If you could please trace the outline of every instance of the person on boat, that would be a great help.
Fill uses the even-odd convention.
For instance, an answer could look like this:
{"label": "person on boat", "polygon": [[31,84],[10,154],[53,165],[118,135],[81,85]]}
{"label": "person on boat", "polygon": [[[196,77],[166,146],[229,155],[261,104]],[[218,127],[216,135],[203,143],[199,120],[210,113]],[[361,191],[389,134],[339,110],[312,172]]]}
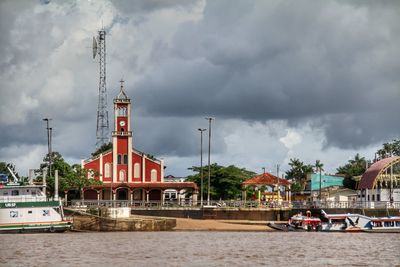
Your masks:
{"label": "person on boat", "polygon": [[311,211],[307,210],[306,213],[306,215],[309,219],[311,216]]}

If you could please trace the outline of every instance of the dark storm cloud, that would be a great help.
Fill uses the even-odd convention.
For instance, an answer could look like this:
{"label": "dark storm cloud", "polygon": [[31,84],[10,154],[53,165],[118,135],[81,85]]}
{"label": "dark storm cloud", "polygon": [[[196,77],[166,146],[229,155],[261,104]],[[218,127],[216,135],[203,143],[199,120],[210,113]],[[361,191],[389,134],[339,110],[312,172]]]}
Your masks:
{"label": "dark storm cloud", "polygon": [[[224,118],[236,118],[253,121],[265,121],[283,118],[293,124],[306,119],[323,121],[321,126],[325,131],[328,145],[343,147],[360,147],[398,135],[400,128],[398,116],[400,97],[400,52],[400,21],[398,15],[400,11],[400,1],[382,5],[370,2],[360,2],[353,3],[338,1],[323,2],[307,1],[257,1],[237,2],[233,5],[231,1],[209,1],[206,6],[203,19],[196,23],[186,23],[180,27],[168,49],[152,72],[136,84],[136,95],[143,111],[155,116],[194,117],[209,114]],[[385,121],[376,119],[385,114]],[[372,128],[385,130],[368,130]]]}

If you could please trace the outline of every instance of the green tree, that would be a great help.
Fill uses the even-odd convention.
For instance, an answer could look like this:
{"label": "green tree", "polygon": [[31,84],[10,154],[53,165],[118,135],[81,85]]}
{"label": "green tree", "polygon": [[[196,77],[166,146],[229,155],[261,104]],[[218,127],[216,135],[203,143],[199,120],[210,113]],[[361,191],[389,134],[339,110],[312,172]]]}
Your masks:
{"label": "green tree", "polygon": [[9,168],[11,169],[18,179],[19,177],[20,179],[18,172],[17,174],[16,168],[14,164],[4,162],[0,162],[0,173],[2,173],[8,175],[9,177],[13,177],[12,176],[9,170],[7,169]]}
{"label": "green tree", "polygon": [[91,154],[94,157],[100,154],[101,153],[106,151],[112,149],[113,145],[112,147],[112,142],[108,142],[110,143],[106,143],[99,147],[96,151]]}
{"label": "green tree", "polygon": [[[46,181],[47,187],[47,191],[51,196],[54,192],[55,179],[54,176],[54,171],[58,169],[59,185],[59,193],[62,197],[64,195],[64,191],[73,190],[80,191],[84,187],[94,185],[100,185],[103,183],[94,179],[88,179],[88,170],[82,169],[79,164],[75,164],[71,166],[64,160],[61,154],[57,152],[53,152],[52,157],[52,175],[47,176]],[[49,162],[49,157],[50,156],[46,155],[40,167],[40,170],[43,175],[43,169],[48,168]],[[42,180],[42,176],[40,176],[38,180]],[[98,176],[97,172],[92,175]]]}
{"label": "green tree", "polygon": [[337,170],[338,174],[344,175],[344,179],[343,184],[344,187],[352,189],[356,189],[356,181],[352,178],[355,176],[359,176],[363,174],[366,170],[366,158],[362,157],[357,153],[354,158],[349,160],[348,163],[343,166],[338,167]]}
{"label": "green tree", "polygon": [[391,142],[385,143],[383,144],[381,149],[379,149],[376,153],[380,158],[384,158],[392,156],[400,156],[400,139],[396,139]]}
{"label": "green tree", "polygon": [[[290,160],[289,164],[290,168],[286,173],[286,177],[287,179],[291,179],[295,182],[294,183],[292,187],[292,191],[296,192],[295,189],[299,191],[304,190],[305,188],[307,178],[307,174],[313,172],[313,166],[309,164],[304,164],[303,162],[296,158],[293,159],[290,159]],[[295,185],[297,184],[298,186]]]}
{"label": "green tree", "polygon": [[[49,174],[47,175],[51,177],[54,176],[55,170],[59,170],[58,171],[59,176],[64,176],[71,171],[71,166],[67,163],[65,161],[62,156],[59,152],[52,152],[51,163],[51,173],[47,173]],[[49,169],[49,164],[50,160],[49,154],[46,154],[46,155],[43,160],[43,162],[40,166],[40,168],[39,173],[43,174],[44,169],[50,170]]]}
{"label": "green tree", "polygon": [[315,172],[317,173],[318,171],[319,175],[319,196],[321,199],[321,187],[322,171],[324,170],[323,167],[324,165],[319,161],[321,160],[316,160],[316,162],[314,166],[315,168]]}
{"label": "green tree", "polygon": [[[256,173],[249,171],[244,168],[239,168],[233,165],[227,166],[228,167],[217,165],[219,164],[213,163],[210,168],[211,169],[210,176],[210,198],[214,200],[225,199],[223,200],[233,199],[237,199],[241,197],[242,186],[242,182],[254,176]],[[187,180],[195,182],[200,188],[201,182],[200,171],[200,167],[195,166],[190,169],[197,173],[196,174],[189,176]],[[208,184],[208,166],[203,166],[204,184],[204,199],[207,200]]]}

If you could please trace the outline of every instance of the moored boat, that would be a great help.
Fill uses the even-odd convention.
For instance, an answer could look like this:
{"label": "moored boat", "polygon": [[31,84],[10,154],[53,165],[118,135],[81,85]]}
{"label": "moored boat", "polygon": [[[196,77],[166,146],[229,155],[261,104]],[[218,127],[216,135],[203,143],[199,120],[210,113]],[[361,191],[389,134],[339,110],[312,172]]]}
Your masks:
{"label": "moored boat", "polygon": [[322,223],[322,231],[335,232],[359,232],[363,230],[367,226],[371,219],[370,217],[358,214],[353,214],[349,213],[345,214],[328,214],[322,210],[321,211],[322,215],[329,221]]}
{"label": "moored boat", "polygon": [[367,232],[384,233],[400,233],[400,216],[395,216],[393,217],[383,217],[371,218],[371,221],[363,231]]}
{"label": "moored boat", "polygon": [[[58,197],[48,200],[44,192],[45,185],[35,185],[31,184],[27,185],[23,185],[17,180],[11,184],[7,181],[0,184],[0,233],[17,232],[62,232],[70,228],[72,224],[72,221],[65,218],[63,212],[62,204]],[[14,175],[14,180],[16,179]]]}
{"label": "moored boat", "polygon": [[328,214],[322,210],[321,211],[324,217],[328,219],[328,222],[322,222],[322,231],[335,232],[400,232],[400,217],[369,217],[364,215],[358,214]]}
{"label": "moored boat", "polygon": [[311,216],[311,212],[307,211],[305,216],[301,213],[295,215],[290,218],[288,225],[288,229],[294,231],[321,231],[322,227],[320,218],[314,217]]}

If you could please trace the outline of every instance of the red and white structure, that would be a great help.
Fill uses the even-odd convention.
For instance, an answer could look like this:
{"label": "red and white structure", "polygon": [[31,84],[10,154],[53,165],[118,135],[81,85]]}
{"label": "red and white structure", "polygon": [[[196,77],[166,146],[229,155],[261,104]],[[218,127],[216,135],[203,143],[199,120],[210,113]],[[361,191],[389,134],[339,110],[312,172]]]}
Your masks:
{"label": "red and white structure", "polygon": [[134,149],[133,144],[131,116],[131,101],[124,91],[123,85],[123,81],[121,81],[120,91],[114,100],[114,129],[112,132],[112,149],[104,152],[92,158],[82,161],[82,168],[93,171],[96,175],[88,177],[102,181],[104,185],[85,188],[83,193],[84,199],[113,200],[164,200],[164,190],[173,189],[180,191],[193,191],[193,202],[197,196],[197,188],[196,184],[191,182],[167,183],[164,182],[164,161],[156,159]]}

